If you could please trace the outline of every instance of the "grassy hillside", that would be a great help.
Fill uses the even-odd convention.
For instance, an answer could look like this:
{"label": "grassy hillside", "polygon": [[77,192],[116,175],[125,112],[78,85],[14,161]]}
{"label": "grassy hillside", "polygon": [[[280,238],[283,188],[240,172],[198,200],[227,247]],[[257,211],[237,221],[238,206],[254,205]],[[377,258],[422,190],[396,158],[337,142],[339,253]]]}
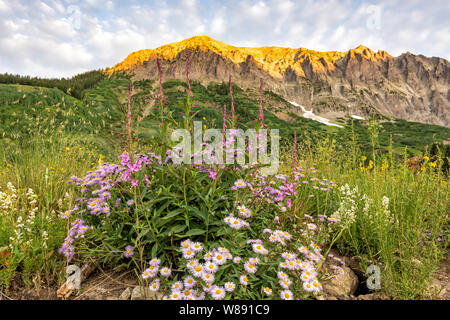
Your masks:
{"label": "grassy hillside", "polygon": [[[150,171],[144,166],[136,178],[139,188],[126,181],[110,191],[113,196],[123,198],[122,203],[111,204],[111,218],[88,215],[83,218],[94,228],[85,239],[78,239],[75,261],[81,263],[90,256],[101,263],[121,269],[137,266],[141,275],[143,262],[158,254],[164,262],[178,268],[178,241],[187,237],[203,241],[207,247],[219,246],[235,248],[233,254],[249,258],[255,252],[236,248],[236,240],[242,248],[246,246],[245,237],[263,237],[257,230],[270,227],[290,231],[311,221],[305,218],[311,215],[320,226],[319,216],[345,215],[348,208],[352,227],[325,228],[326,233],[310,233],[311,238],[300,239],[304,245],[313,241],[326,251],[328,247],[338,248],[341,252],[360,257],[364,265],[379,264],[383,271],[383,291],[393,297],[408,298],[429,297],[428,284],[445,250],[449,233],[447,212],[449,191],[447,179],[439,169],[443,161],[431,156],[422,163],[418,174],[408,169],[400,159],[411,155],[428,154],[427,149],[432,143],[450,139],[450,129],[397,120],[383,122],[348,120],[344,128],[330,127],[295,114],[290,104],[277,94],[265,91],[264,96],[265,122],[269,128],[279,129],[282,142],[281,169],[289,183],[280,178],[273,184],[290,199],[289,205],[268,195],[261,204],[250,208],[254,214],[253,226],[250,231],[231,233],[225,231],[222,214],[234,210],[236,198],[246,204],[256,199],[249,188],[234,192],[232,186],[239,179],[255,179],[254,184],[270,182],[242,168],[235,171],[211,166],[207,172],[188,166],[155,165]],[[58,251],[77,217],[81,217],[83,212],[71,218],[70,211],[85,195],[86,190],[68,182],[97,168],[105,162],[118,163],[117,156],[124,152],[129,79],[120,75],[99,81],[77,98],[58,89],[0,83],[0,290],[7,289],[13,279],[19,277],[28,286],[34,286],[34,279],[39,278],[50,284],[60,283],[65,276],[63,267],[66,262]],[[137,139],[126,150],[140,152],[144,150],[164,154],[163,143],[159,137],[159,84],[149,80],[134,82],[131,102],[133,130]],[[227,83],[211,83],[206,86],[192,82],[194,97],[191,111],[198,111],[194,119],[203,121],[207,128],[221,128],[223,104],[229,109],[231,103]],[[258,115],[259,91],[233,86],[233,92],[239,128],[253,128]],[[180,125],[186,95],[186,82],[172,79],[164,82],[163,86],[168,120],[174,120],[173,129]],[[264,272],[260,280],[250,276],[251,288],[260,288],[263,283],[274,288],[279,284]],[[124,259],[124,248],[131,243],[141,255],[131,262]],[[299,168],[293,167],[294,154],[291,142],[295,131],[298,137]],[[237,289],[235,297],[243,299],[261,298],[261,293]],[[238,282],[240,278],[231,278],[243,271],[234,265],[231,271],[216,274]],[[272,275],[279,261],[263,261],[268,273]],[[300,288],[292,289],[297,298],[312,298]],[[284,186],[292,184],[295,188],[295,197]],[[273,248],[270,258],[277,259],[273,253],[286,249]],[[420,267],[410,262],[419,258]],[[295,184],[301,176],[302,183]],[[349,185],[347,189],[336,188]]]}

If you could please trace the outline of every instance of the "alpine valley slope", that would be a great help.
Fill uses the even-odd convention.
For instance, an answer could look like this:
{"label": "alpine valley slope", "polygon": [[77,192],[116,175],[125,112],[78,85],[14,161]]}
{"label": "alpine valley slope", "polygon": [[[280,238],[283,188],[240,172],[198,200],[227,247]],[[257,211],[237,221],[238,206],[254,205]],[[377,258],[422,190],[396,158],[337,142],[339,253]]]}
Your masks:
{"label": "alpine valley slope", "polygon": [[227,81],[230,74],[235,83],[244,88],[257,88],[261,77],[264,82],[264,88],[272,91],[297,104],[305,106],[316,114],[331,120],[354,115],[367,118],[373,115],[382,115],[413,121],[450,127],[450,62],[442,58],[405,53],[395,58],[384,51],[375,52],[363,45],[345,52],[321,52],[302,48],[296,49],[277,47],[267,47],[253,48],[232,46],[205,36],[197,36],[154,49],[143,50],[131,53],[125,60],[106,70],[108,73],[125,72],[132,75],[134,80],[158,79],[158,71],[155,59],[160,57],[164,79],[176,78],[184,80],[187,57],[191,54],[190,78],[206,84],[212,81],[218,82]]}

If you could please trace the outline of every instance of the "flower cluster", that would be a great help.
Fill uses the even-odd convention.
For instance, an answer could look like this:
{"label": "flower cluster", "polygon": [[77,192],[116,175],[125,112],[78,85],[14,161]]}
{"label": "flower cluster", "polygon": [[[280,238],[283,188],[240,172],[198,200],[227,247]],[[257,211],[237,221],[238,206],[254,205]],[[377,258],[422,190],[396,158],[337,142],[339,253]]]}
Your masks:
{"label": "flower cluster", "polygon": [[65,239],[62,246],[59,250],[59,252],[67,257],[69,262],[71,260],[74,254],[74,248],[73,243],[75,239],[84,237],[84,235],[91,227],[85,225],[85,221],[81,219],[77,219],[71,224],[71,228],[69,230],[68,235]]}
{"label": "flower cluster", "polygon": [[13,184],[9,181],[7,184],[7,190],[3,191],[0,191],[0,214],[9,214],[13,209],[17,200],[17,191]]}

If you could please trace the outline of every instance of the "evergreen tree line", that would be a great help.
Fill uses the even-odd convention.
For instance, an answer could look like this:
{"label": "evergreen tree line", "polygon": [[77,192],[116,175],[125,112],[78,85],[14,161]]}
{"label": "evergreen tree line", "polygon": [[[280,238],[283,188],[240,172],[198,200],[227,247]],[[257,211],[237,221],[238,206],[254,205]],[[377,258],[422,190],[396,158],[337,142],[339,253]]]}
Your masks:
{"label": "evergreen tree line", "polygon": [[45,87],[50,88],[57,88],[70,95],[78,99],[82,99],[84,94],[85,90],[91,88],[100,81],[105,78],[105,75],[100,71],[95,70],[76,75],[71,78],[60,78],[62,79],[53,78],[49,79],[45,78],[34,77],[17,75],[5,73],[0,75],[0,83],[7,84],[16,84]]}

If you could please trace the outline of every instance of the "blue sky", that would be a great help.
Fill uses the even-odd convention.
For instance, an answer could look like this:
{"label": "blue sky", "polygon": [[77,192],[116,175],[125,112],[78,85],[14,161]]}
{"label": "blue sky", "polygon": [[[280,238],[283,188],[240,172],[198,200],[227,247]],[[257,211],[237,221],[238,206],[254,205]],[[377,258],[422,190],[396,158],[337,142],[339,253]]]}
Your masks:
{"label": "blue sky", "polygon": [[408,51],[427,56],[438,56],[450,60],[450,1],[444,0],[420,1],[416,0],[364,1],[338,0],[228,0],[222,1],[184,0],[132,1],[83,0],[0,0],[0,73],[6,72],[47,77],[67,77],[85,71],[112,66],[133,51],[156,47],[197,35],[206,35],[229,44],[239,46],[282,46],[296,48],[302,47],[322,51],[336,50],[345,51],[362,44],[374,50],[385,50],[395,56]]}

